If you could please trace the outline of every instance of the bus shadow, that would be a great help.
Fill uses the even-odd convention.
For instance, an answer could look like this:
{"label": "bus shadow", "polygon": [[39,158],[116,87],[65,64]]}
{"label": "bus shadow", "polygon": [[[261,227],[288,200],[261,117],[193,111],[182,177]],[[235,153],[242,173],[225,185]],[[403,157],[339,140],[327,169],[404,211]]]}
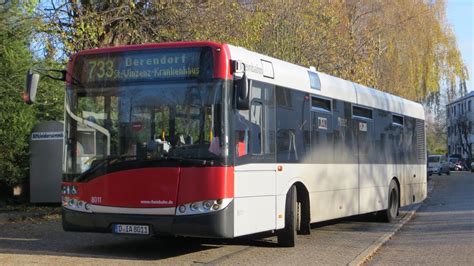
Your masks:
{"label": "bus shadow", "polygon": [[[230,239],[212,239],[177,237],[148,237],[115,235],[111,234],[77,233],[63,232],[59,220],[38,222],[23,222],[0,225],[0,254],[13,254],[82,257],[87,258],[120,259],[158,261],[195,253],[197,257],[212,253],[220,253],[213,250],[234,246],[270,248],[279,248],[274,232],[268,232]],[[371,214],[338,219],[312,224],[312,234],[320,232],[384,232],[390,230],[388,225],[378,222],[376,216]],[[184,256],[183,260],[188,259]]]}
{"label": "bus shadow", "polygon": [[209,253],[213,250],[229,246],[272,247],[277,247],[276,242],[264,238],[272,235],[268,233],[232,239],[212,239],[177,237],[155,237],[123,236],[110,234],[76,233],[63,232],[58,222],[46,222],[52,230],[48,232],[44,226],[39,226],[44,228],[38,228],[32,224],[21,223],[0,225],[0,254],[19,255],[63,256],[85,258],[141,260],[150,261],[158,261],[190,254]]}
{"label": "bus shadow", "polygon": [[394,223],[387,223],[380,220],[375,213],[371,213],[335,219],[317,223],[311,224],[311,229],[314,231],[335,231],[342,232],[340,231],[355,232],[387,232],[391,231],[396,224],[402,219],[404,213],[401,211],[402,215],[397,218]]}
{"label": "bus shadow", "polygon": [[[240,246],[270,248],[279,248],[274,232],[267,232],[231,239],[216,239],[173,237],[153,237],[125,236],[109,234],[81,233],[71,233],[62,231],[59,221],[55,221],[37,222],[30,223],[25,222],[0,225],[0,254],[11,254],[63,256],[110,259],[148,260],[158,261],[190,254],[209,253],[213,250],[233,246]],[[385,231],[384,227],[375,225],[376,219],[375,215],[360,215],[351,217],[312,224],[312,233],[319,231],[370,231],[374,230]]]}

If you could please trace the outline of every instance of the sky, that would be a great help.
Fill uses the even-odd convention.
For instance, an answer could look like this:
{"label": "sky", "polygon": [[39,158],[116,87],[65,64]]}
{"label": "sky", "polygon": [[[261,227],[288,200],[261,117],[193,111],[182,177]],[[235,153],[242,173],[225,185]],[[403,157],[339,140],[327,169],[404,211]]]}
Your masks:
{"label": "sky", "polygon": [[447,0],[447,18],[448,22],[452,27],[455,33],[458,47],[462,55],[463,60],[468,69],[470,78],[467,82],[467,91],[474,91],[474,0]]}

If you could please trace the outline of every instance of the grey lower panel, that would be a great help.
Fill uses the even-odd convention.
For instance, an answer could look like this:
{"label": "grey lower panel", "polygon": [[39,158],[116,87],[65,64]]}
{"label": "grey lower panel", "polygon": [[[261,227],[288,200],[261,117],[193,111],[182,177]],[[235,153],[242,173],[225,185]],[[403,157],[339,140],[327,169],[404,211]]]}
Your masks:
{"label": "grey lower panel", "polygon": [[86,232],[91,232],[112,233],[113,224],[132,224],[149,225],[153,233],[159,235],[175,235],[195,237],[216,238],[232,238],[234,234],[233,220],[234,210],[234,203],[232,202],[225,209],[220,211],[206,214],[181,216],[167,215],[139,215],[123,214],[87,213],[74,211],[62,208],[62,223],[65,231]]}

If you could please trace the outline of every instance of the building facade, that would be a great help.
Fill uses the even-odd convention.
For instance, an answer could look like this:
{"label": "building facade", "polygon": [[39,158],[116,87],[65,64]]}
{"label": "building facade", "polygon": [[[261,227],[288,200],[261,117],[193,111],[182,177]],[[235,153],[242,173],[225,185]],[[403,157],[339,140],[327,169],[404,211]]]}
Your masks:
{"label": "building facade", "polygon": [[474,91],[468,92],[468,94],[453,101],[446,106],[447,114],[447,122],[448,154],[451,155],[456,154],[461,155],[462,158],[467,159],[471,159],[474,151]]}

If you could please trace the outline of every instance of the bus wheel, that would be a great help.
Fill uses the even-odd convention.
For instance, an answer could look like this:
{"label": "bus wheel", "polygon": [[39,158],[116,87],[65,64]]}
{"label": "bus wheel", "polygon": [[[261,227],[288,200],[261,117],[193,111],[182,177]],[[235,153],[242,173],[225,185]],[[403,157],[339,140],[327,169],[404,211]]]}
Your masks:
{"label": "bus wheel", "polygon": [[392,180],[389,187],[388,202],[388,209],[384,210],[378,212],[379,219],[384,222],[392,222],[395,220],[399,213],[399,189],[395,181],[393,180]]}
{"label": "bus wheel", "polygon": [[277,236],[278,240],[278,244],[283,247],[294,247],[296,242],[298,225],[298,221],[301,221],[301,219],[298,219],[298,215],[297,191],[295,186],[292,186],[288,192],[286,196],[285,213],[285,227],[277,232]]}

